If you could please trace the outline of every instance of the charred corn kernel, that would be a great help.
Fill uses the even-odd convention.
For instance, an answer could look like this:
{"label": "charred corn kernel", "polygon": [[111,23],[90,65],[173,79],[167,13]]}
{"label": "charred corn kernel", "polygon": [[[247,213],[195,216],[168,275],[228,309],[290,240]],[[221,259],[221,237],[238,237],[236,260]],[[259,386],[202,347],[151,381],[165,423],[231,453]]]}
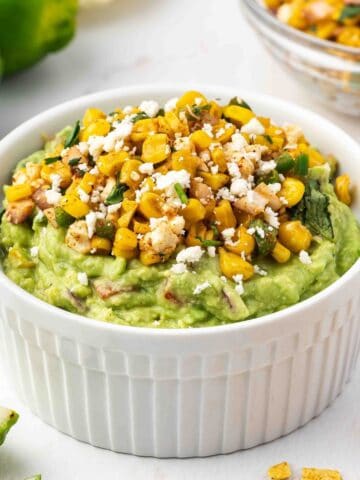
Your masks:
{"label": "charred corn kernel", "polygon": [[180,150],[172,153],[171,168],[174,170],[181,170],[186,169],[191,175],[195,175],[198,165],[199,161],[198,157],[192,155],[190,151]]}
{"label": "charred corn kernel", "polygon": [[126,161],[129,157],[128,152],[122,151],[118,152],[112,152],[107,154],[101,155],[97,161],[97,165],[100,172],[107,176],[113,176],[120,172],[122,166]]}
{"label": "charred corn kernel", "polygon": [[174,112],[166,112],[164,117],[172,132],[177,132],[181,131],[181,122],[177,116]]}
{"label": "charred corn kernel", "polygon": [[227,200],[221,200],[218,205],[218,206],[214,208],[214,213],[217,224],[218,229],[221,231],[228,228],[232,228],[236,226],[236,219],[231,206],[230,202]]}
{"label": "charred corn kernel", "polygon": [[83,130],[80,133],[80,140],[86,142],[92,136],[104,136],[108,134],[110,130],[110,124],[104,119],[99,119],[89,125]]}
{"label": "charred corn kernel", "polygon": [[106,117],[105,113],[99,109],[95,108],[88,108],[85,112],[82,122],[84,127],[88,127],[91,124],[100,119],[105,119]]}
{"label": "charred corn kernel", "polygon": [[84,176],[80,181],[79,186],[80,188],[88,194],[92,191],[93,187],[95,184],[97,179],[95,175],[89,174],[91,173],[86,172]]}
{"label": "charred corn kernel", "polygon": [[274,259],[279,263],[285,263],[290,259],[291,255],[291,253],[289,249],[283,246],[280,242],[276,242],[275,246],[271,254]]}
{"label": "charred corn kernel", "polygon": [[222,107],[216,102],[212,100],[207,103],[210,105],[209,112],[210,116],[215,119],[216,118],[220,119],[222,116]]}
{"label": "charred corn kernel", "polygon": [[154,193],[150,192],[145,192],[141,197],[139,204],[139,210],[142,215],[148,219],[153,218],[159,218],[163,216],[162,208],[163,202],[160,196]]}
{"label": "charred corn kernel", "polygon": [[5,195],[8,202],[16,202],[16,201],[25,199],[31,196],[32,194],[32,189],[30,185],[28,184],[18,184],[20,185],[15,185],[6,187],[5,191]]}
{"label": "charred corn kernel", "polygon": [[199,200],[194,198],[190,198],[185,208],[181,212],[187,224],[193,224],[198,222],[204,219],[206,214],[206,210],[205,208]]}
{"label": "charred corn kernel", "polygon": [[315,149],[311,147],[309,147],[306,153],[308,154],[309,160],[309,167],[311,168],[317,166],[322,165],[325,163],[325,159],[321,153]]}
{"label": "charred corn kernel", "polygon": [[69,166],[60,161],[58,161],[51,164],[43,165],[41,171],[41,178],[51,185],[52,181],[52,175],[59,175],[61,179],[60,184],[60,188],[64,188],[68,187],[71,183],[72,179],[72,174],[71,170]]}
{"label": "charred corn kernel", "polygon": [[[127,228],[121,227],[117,229],[115,236],[113,248],[113,254],[116,256],[124,256],[124,254],[121,255],[120,252],[128,251],[130,256],[137,247],[137,237],[135,233],[131,230]],[[127,258],[129,257],[124,257]]]}
{"label": "charred corn kernel", "polygon": [[255,114],[250,110],[246,108],[240,106],[234,105],[228,105],[223,109],[223,113],[225,117],[236,125],[240,126],[245,124],[249,122],[251,119],[255,117]]}
{"label": "charred corn kernel", "polygon": [[302,472],[301,480],[342,480],[342,477],[339,471],[335,470],[322,469],[314,468],[304,468],[303,467]]}
{"label": "charred corn kernel", "polygon": [[206,98],[204,95],[197,91],[187,91],[178,99],[177,104],[177,109],[181,109],[187,106],[198,105],[203,105],[208,103]]}
{"label": "charred corn kernel", "polygon": [[208,148],[213,141],[213,140],[205,131],[201,130],[197,130],[190,135],[190,139],[197,149],[202,150]]}
{"label": "charred corn kernel", "polygon": [[247,255],[251,254],[255,248],[255,240],[253,236],[249,234],[244,226],[240,226],[235,233],[235,241],[231,244],[225,244],[226,249],[231,252],[240,255],[243,251]]}
{"label": "charred corn kernel", "polygon": [[61,206],[66,213],[77,219],[81,218],[85,216],[89,213],[90,209],[88,204],[80,200],[74,193],[67,194],[62,201]]}
{"label": "charred corn kernel", "polygon": [[243,275],[243,279],[247,280],[254,275],[254,268],[252,264],[244,260],[238,255],[227,251],[223,248],[219,248],[219,259],[221,272],[228,278],[232,279],[236,275]]}
{"label": "charred corn kernel", "polygon": [[200,174],[203,179],[204,179],[204,183],[211,187],[213,190],[217,191],[229,182],[230,178],[228,175],[222,173],[214,174],[206,172],[204,172]]}
{"label": "charred corn kernel", "polygon": [[312,236],[309,230],[299,221],[295,220],[282,223],[279,228],[279,239],[281,243],[293,253],[297,253],[303,250],[307,251],[310,246],[312,240]]}
{"label": "charred corn kernel", "polygon": [[94,236],[91,240],[91,249],[95,249],[97,254],[99,254],[106,255],[110,253],[112,248],[112,244],[110,240],[106,238],[102,237]]}
{"label": "charred corn kernel", "polygon": [[273,466],[268,469],[268,475],[270,479],[271,480],[288,480],[291,476],[292,474],[291,469],[288,463],[287,462],[283,462],[281,463]]}
{"label": "charred corn kernel", "polygon": [[279,197],[284,197],[286,201],[286,206],[290,208],[294,206],[300,202],[305,192],[305,185],[300,180],[291,177],[287,177],[282,184],[281,190],[278,194]]}
{"label": "charred corn kernel", "polygon": [[254,217],[249,213],[237,209],[235,210],[235,214],[237,221],[237,223],[244,226],[245,227],[249,227],[250,223],[254,220]]}
{"label": "charred corn kernel", "polygon": [[132,141],[136,143],[139,142],[143,142],[147,138],[150,133],[157,133],[158,127],[156,119],[151,118],[149,119],[145,119],[137,121],[134,125],[130,137]]}
{"label": "charred corn kernel", "polygon": [[219,171],[223,173],[227,170],[227,163],[223,149],[220,147],[215,147],[211,152],[211,158],[215,164],[219,167]]}
{"label": "charred corn kernel", "polygon": [[120,182],[127,185],[134,190],[138,188],[144,177],[144,175],[139,172],[139,168],[142,163],[138,160],[127,160],[123,165],[121,169],[120,176]]}
{"label": "charred corn kernel", "polygon": [[220,120],[218,124],[215,125],[213,129],[214,135],[216,142],[219,142],[223,144],[229,142],[231,138],[231,136],[235,133],[236,127],[232,124],[228,123],[224,120]]}
{"label": "charred corn kernel", "polygon": [[337,196],[340,201],[347,205],[350,205],[352,201],[350,190],[350,178],[347,174],[343,174],[345,175],[338,176],[335,181],[335,191]]}
{"label": "charred corn kernel", "polygon": [[121,227],[128,227],[136,211],[138,206],[136,202],[131,200],[125,199],[124,199],[122,203],[121,211],[121,215],[119,219],[118,220],[118,226]]}
{"label": "charred corn kernel", "polygon": [[213,216],[215,205],[216,207],[216,200],[214,199],[209,199],[205,207],[206,212],[205,219],[209,219]]}
{"label": "charred corn kernel", "polygon": [[137,234],[144,234],[149,232],[150,230],[150,228],[149,223],[146,223],[135,218],[133,221],[133,231]]}
{"label": "charred corn kernel", "polygon": [[198,223],[194,223],[190,226],[186,240],[186,245],[189,246],[201,246],[201,240],[204,240],[207,232],[206,226],[201,222],[196,222]]}
{"label": "charred corn kernel", "polygon": [[356,26],[347,26],[341,31],[337,37],[337,41],[342,44],[345,45],[352,47],[360,48],[360,27]]}
{"label": "charred corn kernel", "polygon": [[141,251],[140,254],[139,258],[142,264],[148,266],[154,264],[159,263],[162,261],[162,257],[158,254],[146,251]]}
{"label": "charred corn kernel", "polygon": [[121,257],[127,260],[129,260],[134,259],[137,255],[137,251],[136,249],[132,250],[128,250],[117,248],[116,249],[114,245],[112,252],[113,255],[117,257]]}
{"label": "charred corn kernel", "polygon": [[142,159],[144,162],[157,163],[161,162],[166,159],[169,155],[171,151],[170,147],[168,144],[168,138],[166,134],[159,133],[150,136],[146,138],[143,144],[142,153]]}

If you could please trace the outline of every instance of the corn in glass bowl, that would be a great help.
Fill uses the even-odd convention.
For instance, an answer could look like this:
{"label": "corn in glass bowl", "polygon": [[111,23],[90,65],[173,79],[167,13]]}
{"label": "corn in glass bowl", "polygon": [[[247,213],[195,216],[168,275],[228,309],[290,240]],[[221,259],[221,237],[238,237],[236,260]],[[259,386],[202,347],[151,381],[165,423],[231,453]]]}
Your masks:
{"label": "corn in glass bowl", "polygon": [[244,10],[245,16],[272,55],[312,94],[332,109],[350,115],[360,116],[360,49],[341,45],[337,43],[317,38],[282,23],[262,4],[261,0],[240,0],[240,4]]}

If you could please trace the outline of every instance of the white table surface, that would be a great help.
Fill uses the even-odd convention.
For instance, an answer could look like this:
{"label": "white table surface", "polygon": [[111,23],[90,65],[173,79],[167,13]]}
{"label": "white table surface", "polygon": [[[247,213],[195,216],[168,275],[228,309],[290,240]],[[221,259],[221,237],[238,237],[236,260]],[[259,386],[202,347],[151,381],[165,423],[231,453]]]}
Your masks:
{"label": "white table surface", "polygon": [[[123,85],[172,81],[230,85],[274,95],[294,101],[320,113],[336,123],[360,141],[360,122],[328,110],[302,90],[269,56],[242,17],[236,0],[117,0],[114,5],[81,13],[77,37],[67,49],[31,69],[3,82],[0,88],[0,137],[24,120],[49,107],[82,94]],[[303,466],[333,467],[341,470],[345,480],[360,480],[360,373],[359,368],[342,396],[318,418],[299,431],[266,445],[234,454],[203,459],[165,460],[132,457],[101,450],[76,441],[56,431],[36,418],[19,402],[6,381],[6,372],[2,371],[0,366],[0,404],[14,407],[21,413],[21,419],[0,450],[0,480],[21,480],[34,473],[41,472],[44,480],[129,480],[232,479],[251,480],[264,479],[267,467],[286,458],[298,470]]]}

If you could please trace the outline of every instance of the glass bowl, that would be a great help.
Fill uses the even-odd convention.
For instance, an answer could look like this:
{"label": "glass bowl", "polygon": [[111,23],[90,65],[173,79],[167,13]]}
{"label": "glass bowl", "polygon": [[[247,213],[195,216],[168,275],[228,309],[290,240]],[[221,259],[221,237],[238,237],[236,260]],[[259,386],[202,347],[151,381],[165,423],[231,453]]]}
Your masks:
{"label": "glass bowl", "polygon": [[333,109],[349,115],[360,116],[360,49],[340,45],[334,42],[319,39],[282,23],[269,11],[265,8],[260,0],[239,0],[247,19],[272,55],[313,95]]}

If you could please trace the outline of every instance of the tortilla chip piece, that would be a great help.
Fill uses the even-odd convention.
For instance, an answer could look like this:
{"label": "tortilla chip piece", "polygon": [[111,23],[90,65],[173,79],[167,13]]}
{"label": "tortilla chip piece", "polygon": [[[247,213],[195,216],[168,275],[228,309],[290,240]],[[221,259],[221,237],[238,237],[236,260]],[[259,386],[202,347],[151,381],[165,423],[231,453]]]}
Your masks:
{"label": "tortilla chip piece", "polygon": [[301,480],[342,480],[342,477],[339,471],[333,470],[322,469],[314,468],[303,468],[302,471],[302,475]]}
{"label": "tortilla chip piece", "polygon": [[273,466],[268,469],[268,474],[271,480],[288,480],[291,476],[292,473],[289,465],[287,462],[283,462]]}

